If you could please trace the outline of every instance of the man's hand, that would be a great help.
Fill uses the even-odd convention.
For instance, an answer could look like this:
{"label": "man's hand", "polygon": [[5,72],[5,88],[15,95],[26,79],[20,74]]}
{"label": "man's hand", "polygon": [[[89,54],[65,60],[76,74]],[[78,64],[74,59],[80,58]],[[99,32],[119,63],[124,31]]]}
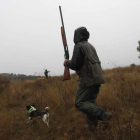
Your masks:
{"label": "man's hand", "polygon": [[66,66],[66,62],[70,60],[66,59],[65,60],[63,64],[65,66]]}

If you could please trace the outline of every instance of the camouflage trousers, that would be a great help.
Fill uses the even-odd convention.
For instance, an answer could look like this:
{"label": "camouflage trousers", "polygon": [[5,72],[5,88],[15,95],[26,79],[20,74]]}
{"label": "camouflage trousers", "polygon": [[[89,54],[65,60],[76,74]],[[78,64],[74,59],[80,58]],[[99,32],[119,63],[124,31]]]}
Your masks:
{"label": "camouflage trousers", "polygon": [[96,105],[95,106],[95,101],[98,95],[100,89],[100,85],[94,85],[96,86],[86,87],[78,87],[77,90],[75,102],[75,107],[79,110],[86,114],[87,114],[88,119],[96,119],[101,113],[102,111],[103,113],[104,109]]}

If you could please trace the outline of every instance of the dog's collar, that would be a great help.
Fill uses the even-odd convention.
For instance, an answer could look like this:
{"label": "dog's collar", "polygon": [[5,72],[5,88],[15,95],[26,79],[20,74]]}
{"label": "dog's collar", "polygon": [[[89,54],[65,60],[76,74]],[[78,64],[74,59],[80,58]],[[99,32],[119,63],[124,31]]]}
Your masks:
{"label": "dog's collar", "polygon": [[30,113],[35,110],[37,110],[33,107],[32,106],[29,110],[29,114]]}

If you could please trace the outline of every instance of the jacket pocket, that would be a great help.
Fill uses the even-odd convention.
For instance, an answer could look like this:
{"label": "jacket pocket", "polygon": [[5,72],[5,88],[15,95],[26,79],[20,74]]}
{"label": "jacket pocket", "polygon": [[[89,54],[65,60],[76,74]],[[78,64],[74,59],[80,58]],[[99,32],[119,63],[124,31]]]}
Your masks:
{"label": "jacket pocket", "polygon": [[88,62],[90,69],[91,67],[92,73],[92,74],[94,81],[95,84],[104,84],[106,82],[105,77],[102,70],[100,63],[94,63],[94,64],[90,62],[92,61],[89,61],[89,64]]}

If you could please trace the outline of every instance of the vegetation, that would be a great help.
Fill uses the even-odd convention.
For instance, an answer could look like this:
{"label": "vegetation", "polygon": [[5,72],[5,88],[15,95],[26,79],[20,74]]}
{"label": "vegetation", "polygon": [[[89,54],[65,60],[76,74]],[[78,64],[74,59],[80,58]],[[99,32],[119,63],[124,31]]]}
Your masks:
{"label": "vegetation", "polygon": [[[30,81],[9,82],[1,78],[0,81],[1,86],[0,89],[0,139],[3,140],[68,140],[132,140],[130,139],[139,140],[140,138],[140,108],[139,110],[140,103],[139,99],[140,93],[140,66],[131,67],[117,68],[109,70],[103,70],[107,80],[106,84],[102,85],[99,95],[96,101],[96,104],[102,107],[106,110],[113,113],[113,117],[109,123],[109,128],[103,132],[101,121],[98,127],[98,131],[93,133],[89,132],[84,129],[84,125],[86,124],[86,116],[74,107],[75,95],[77,87],[77,78],[78,78],[75,74],[71,75],[71,80],[63,82],[62,80],[62,76],[57,77],[53,77],[46,79],[37,79]],[[34,119],[27,125],[26,123],[28,119],[29,115],[26,110],[26,106],[31,104],[35,104],[36,109],[44,110],[46,106],[50,106],[50,125],[49,129],[44,122],[39,118]]]}

